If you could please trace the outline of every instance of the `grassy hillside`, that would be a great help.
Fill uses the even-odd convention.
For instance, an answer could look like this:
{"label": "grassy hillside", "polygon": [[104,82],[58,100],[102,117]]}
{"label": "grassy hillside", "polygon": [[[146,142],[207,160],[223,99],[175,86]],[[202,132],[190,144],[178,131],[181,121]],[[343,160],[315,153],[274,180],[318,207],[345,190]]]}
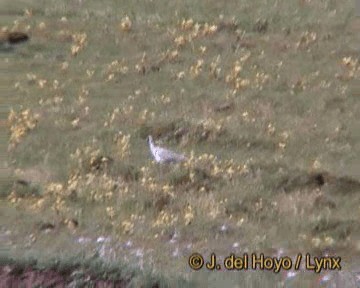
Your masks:
{"label": "grassy hillside", "polygon": [[[97,252],[104,261],[119,261],[174,277],[183,276],[207,285],[236,287],[290,285],[301,287],[322,281],[328,286],[327,273],[249,273],[193,272],[188,265],[188,258],[194,252],[201,253],[207,260],[213,251],[221,260],[230,254],[257,253],[295,257],[297,253],[341,256],[343,269],[352,272],[359,263],[360,241],[359,215],[360,199],[360,137],[359,66],[360,20],[356,15],[353,1],[213,1],[70,1],[0,0],[2,31],[22,31],[29,34],[31,41],[15,46],[0,43],[1,78],[1,114],[2,143],[1,178],[0,239],[9,255],[16,257],[35,253],[45,259],[57,256],[70,256],[81,251],[87,256]],[[158,144],[186,154],[190,160],[182,164],[161,166],[153,162],[145,140],[151,134]],[[354,285],[344,280],[342,287]]]}

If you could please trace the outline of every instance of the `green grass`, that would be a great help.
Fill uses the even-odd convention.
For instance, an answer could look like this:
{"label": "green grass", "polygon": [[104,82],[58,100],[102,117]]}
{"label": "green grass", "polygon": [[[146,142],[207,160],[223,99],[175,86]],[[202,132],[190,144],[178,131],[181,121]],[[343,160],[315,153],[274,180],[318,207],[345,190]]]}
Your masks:
{"label": "green grass", "polygon": [[[71,253],[82,245],[71,247],[78,237],[90,236],[94,239],[103,235],[112,237],[114,260],[126,256],[132,261],[137,261],[131,253],[140,248],[145,250],[144,263],[165,274],[193,276],[204,283],[237,283],[244,277],[232,272],[227,279],[218,273],[190,273],[186,258],[194,251],[206,254],[214,252],[224,256],[234,252],[232,246],[236,242],[240,244],[235,252],[284,250],[286,255],[309,252],[317,255],[329,250],[343,257],[343,266],[351,270],[358,262],[360,234],[358,217],[360,178],[359,87],[359,19],[354,16],[353,1],[278,1],[274,3],[259,1],[227,1],[221,5],[215,1],[176,1],[169,3],[164,1],[98,2],[21,1],[16,3],[2,0],[0,6],[5,7],[0,26],[29,31],[31,42],[8,51],[0,51],[1,66],[6,72],[0,80],[0,86],[6,87],[1,97],[6,111],[14,110],[9,123],[8,137],[19,143],[4,141],[3,152],[9,148],[5,167],[13,172],[13,178],[6,177],[0,190],[2,213],[0,223],[3,231],[12,231],[8,246],[12,254],[23,254],[23,244],[44,255],[57,255],[59,250]],[[151,133],[157,142],[193,157],[183,165],[160,167],[151,161],[146,141]],[[250,273],[245,276],[253,286],[278,285],[281,277]],[[39,223],[54,223],[55,230],[47,234],[35,227]],[[129,31],[120,27],[127,15],[132,22]],[[133,242],[133,248],[126,250],[114,244]],[[88,254],[97,246],[93,243],[80,248]],[[179,235],[176,244],[168,243],[175,231]],[[80,49],[76,55],[71,55],[74,44]],[[79,223],[74,229],[69,223],[73,218]],[[177,247],[180,253],[177,257],[171,256]],[[26,242],[31,233],[36,241]],[[221,230],[222,224],[229,228],[225,233]],[[25,8],[32,13],[24,15]],[[312,278],[310,273],[304,281]]]}

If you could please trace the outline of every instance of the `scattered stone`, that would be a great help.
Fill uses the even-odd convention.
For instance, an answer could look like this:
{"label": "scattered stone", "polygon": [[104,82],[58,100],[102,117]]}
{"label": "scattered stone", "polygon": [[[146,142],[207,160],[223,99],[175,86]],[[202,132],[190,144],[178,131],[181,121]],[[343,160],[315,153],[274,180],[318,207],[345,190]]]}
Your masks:
{"label": "scattered stone", "polygon": [[27,33],[16,31],[12,32],[0,32],[0,44],[10,44],[12,45],[17,44],[28,41],[30,38]]}

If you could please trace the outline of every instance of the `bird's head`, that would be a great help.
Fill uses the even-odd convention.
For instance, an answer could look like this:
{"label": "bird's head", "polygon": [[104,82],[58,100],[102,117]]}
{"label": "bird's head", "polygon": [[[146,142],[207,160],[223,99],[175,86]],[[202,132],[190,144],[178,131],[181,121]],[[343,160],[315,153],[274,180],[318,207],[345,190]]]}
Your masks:
{"label": "bird's head", "polygon": [[147,142],[148,144],[152,144],[153,143],[153,139],[151,135],[150,134],[147,138]]}

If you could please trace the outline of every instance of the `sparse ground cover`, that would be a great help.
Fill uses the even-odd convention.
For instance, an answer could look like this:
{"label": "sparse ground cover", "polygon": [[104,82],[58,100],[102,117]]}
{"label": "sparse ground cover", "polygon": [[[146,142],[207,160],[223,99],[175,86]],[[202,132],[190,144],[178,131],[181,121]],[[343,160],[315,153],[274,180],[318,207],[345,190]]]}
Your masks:
{"label": "sparse ground cover", "polygon": [[[12,257],[33,256],[48,259],[58,256],[67,257],[81,252],[87,257],[98,257],[105,261],[118,261],[173,277],[185,277],[203,285],[245,287],[327,285],[340,281],[343,287],[355,287],[360,248],[359,208],[360,204],[360,139],[359,64],[360,22],[355,13],[353,1],[227,1],[223,4],[216,1],[133,1],[126,3],[111,1],[1,1],[1,28],[28,32],[31,42],[16,47],[0,46],[2,74],[0,86],[4,88],[1,96],[1,130],[8,130],[2,148],[9,154],[2,164],[0,238],[6,253]],[[230,254],[257,253],[295,257],[297,253],[341,256],[344,273],[282,272],[278,274],[263,272],[193,272],[188,265],[188,257],[195,251],[207,258],[214,251],[220,260]],[[162,167],[152,162],[146,142],[148,134],[163,145],[185,153],[190,158],[186,163]]]}

